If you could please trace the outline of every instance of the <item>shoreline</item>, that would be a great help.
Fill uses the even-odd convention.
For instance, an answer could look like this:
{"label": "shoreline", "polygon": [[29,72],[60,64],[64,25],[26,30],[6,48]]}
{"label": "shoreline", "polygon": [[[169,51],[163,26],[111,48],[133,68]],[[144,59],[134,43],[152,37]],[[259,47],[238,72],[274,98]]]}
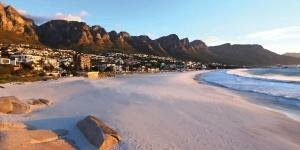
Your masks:
{"label": "shoreline", "polygon": [[[236,69],[232,70],[228,70],[228,72],[226,73],[233,75],[241,77],[253,78],[259,80],[267,80],[275,82],[286,83],[300,83],[300,78],[295,76],[285,76],[276,74],[272,74],[272,77],[267,77],[263,75],[255,75],[248,72],[250,70],[248,69]],[[255,68],[258,69],[263,69],[261,68]]]}
{"label": "shoreline", "polygon": [[258,101],[264,99],[269,99],[276,98],[276,97],[261,93],[257,93],[249,91],[240,91],[233,89],[229,88],[225,86],[220,85],[211,83],[205,81],[201,81],[204,82],[199,84],[206,84],[211,86],[215,86],[217,87],[226,89],[232,92],[238,94],[236,95],[241,95],[245,96],[245,100],[260,107],[269,111],[275,112],[276,113],[280,113],[278,114],[283,115],[295,121],[300,122],[300,116],[298,116],[287,111],[283,110],[283,108],[271,108],[273,107],[277,107],[274,105],[275,106],[268,104],[264,104],[261,102]]}
{"label": "shoreline", "polygon": [[[252,91],[248,91],[238,90],[225,86],[221,84],[214,83],[206,81],[200,78],[201,74],[200,74],[198,75],[197,75],[195,80],[200,81],[204,84],[211,85],[209,86],[214,86],[225,89],[230,90],[230,91],[239,95],[245,96],[246,101],[250,102],[270,111],[272,111],[278,113],[296,121],[300,122],[300,114],[297,114],[297,112],[292,112],[294,111],[293,109],[295,108],[287,108],[287,106],[285,106],[285,107],[279,104],[278,105],[274,104],[272,104],[272,102],[275,98],[276,100],[281,99],[285,99],[294,101],[298,99],[286,98],[287,97],[269,95],[264,93],[259,93]],[[234,76],[244,77],[245,76],[241,76],[236,74],[228,73]],[[245,78],[250,78],[247,76],[246,75]],[[282,82],[280,81],[273,81],[276,82]],[[231,71],[235,71],[233,70],[228,70]],[[239,70],[241,69],[237,69],[237,71]],[[261,80],[263,79],[259,79],[257,80]]]}
{"label": "shoreline", "polygon": [[[113,78],[105,78],[97,80],[90,80],[83,78],[71,78],[52,81],[41,82],[40,84],[33,84],[13,85],[4,89],[0,89],[0,96],[12,94],[22,99],[38,97],[51,98],[55,104],[51,107],[34,112],[28,116],[23,116],[1,115],[1,118],[24,121],[39,128],[52,129],[60,128],[69,130],[71,134],[69,138],[73,139],[81,149],[90,149],[89,145],[78,132],[78,130],[73,124],[87,114],[93,114],[101,118],[111,126],[119,131],[124,140],[121,145],[121,149],[196,149],[200,147],[207,149],[287,149],[296,149],[300,148],[298,141],[300,140],[300,123],[291,119],[284,115],[263,108],[246,100],[243,96],[226,89],[200,83],[194,80],[195,76],[203,71],[197,72],[171,73],[149,74],[124,76]],[[58,120],[62,124],[55,124]]]}

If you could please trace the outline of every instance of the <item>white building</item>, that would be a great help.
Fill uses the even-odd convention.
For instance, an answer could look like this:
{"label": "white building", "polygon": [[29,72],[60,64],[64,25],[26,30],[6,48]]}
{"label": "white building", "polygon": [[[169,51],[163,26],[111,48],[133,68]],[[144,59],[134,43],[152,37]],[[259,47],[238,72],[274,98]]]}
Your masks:
{"label": "white building", "polygon": [[11,59],[11,63],[10,64],[14,66],[19,66],[20,64],[17,58],[13,58],[15,59]]}
{"label": "white building", "polygon": [[10,59],[6,58],[0,58],[0,64],[10,65],[11,63]]}
{"label": "white building", "polygon": [[17,58],[19,62],[28,63],[32,62],[35,63],[39,63],[37,62],[41,60],[41,57],[40,56],[36,56],[30,55],[18,54],[20,55],[11,55],[12,60],[13,59],[16,59]]}

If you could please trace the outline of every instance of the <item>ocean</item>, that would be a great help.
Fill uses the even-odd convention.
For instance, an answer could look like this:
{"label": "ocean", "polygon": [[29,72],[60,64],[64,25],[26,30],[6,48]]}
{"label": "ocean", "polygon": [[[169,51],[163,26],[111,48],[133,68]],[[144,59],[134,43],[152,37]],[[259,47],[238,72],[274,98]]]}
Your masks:
{"label": "ocean", "polygon": [[300,120],[300,68],[270,68],[248,69],[224,70],[218,70],[209,72],[202,75],[197,78],[208,83],[228,88],[233,90],[238,91],[248,96],[251,101],[276,111],[281,112],[297,120]]}

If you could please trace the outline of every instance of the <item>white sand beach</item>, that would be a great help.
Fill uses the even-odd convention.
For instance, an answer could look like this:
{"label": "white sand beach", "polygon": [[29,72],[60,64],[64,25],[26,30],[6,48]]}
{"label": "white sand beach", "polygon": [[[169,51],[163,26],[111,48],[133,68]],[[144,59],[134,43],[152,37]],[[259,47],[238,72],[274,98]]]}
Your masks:
{"label": "white sand beach", "polygon": [[35,126],[39,128],[50,129],[66,129],[70,131],[69,138],[74,140],[79,148],[83,150],[89,150],[93,148],[86,140],[76,127],[76,123],[86,116],[92,114],[100,118],[110,126],[118,131],[123,139],[119,149],[130,150],[196,150],[200,149],[207,150],[215,150],[220,149],[229,150],[233,149],[246,150],[281,150],[285,149],[294,150],[300,150],[300,123],[289,118],[283,115],[263,108],[255,104],[249,102],[243,97],[229,90],[221,88],[198,83],[194,78],[199,72],[188,72],[184,73],[170,73],[139,75],[133,75],[95,80],[91,80],[84,78],[69,78],[52,81],[38,82],[20,85],[5,85],[5,89],[0,89],[0,96],[16,96],[21,99],[40,98],[51,99],[54,103],[52,106],[38,110],[26,115],[1,115],[1,120],[19,120]]}

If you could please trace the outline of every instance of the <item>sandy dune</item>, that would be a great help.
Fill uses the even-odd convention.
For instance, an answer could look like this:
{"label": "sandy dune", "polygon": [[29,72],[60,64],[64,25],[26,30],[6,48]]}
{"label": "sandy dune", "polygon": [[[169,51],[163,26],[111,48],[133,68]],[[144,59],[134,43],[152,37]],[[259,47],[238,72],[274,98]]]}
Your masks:
{"label": "sandy dune", "polygon": [[272,112],[254,104],[249,103],[242,97],[228,90],[220,88],[197,83],[193,78],[200,72],[189,72],[187,73],[171,73],[148,75],[136,75],[105,79],[97,80],[91,80],[80,78],[76,78],[62,79],[55,81],[40,82],[22,85],[9,85],[4,89],[0,89],[0,96],[15,95],[22,99],[37,98],[43,98],[52,99],[54,103],[53,106],[36,111],[29,115],[17,116],[2,115],[1,119],[21,120],[41,128],[52,129],[59,129],[61,128],[70,130],[70,138],[75,140],[78,146],[83,150],[92,148],[79,132],[75,125],[78,121],[87,115],[92,114],[103,120],[122,135],[122,141],[120,149],[141,150],[162,150],[166,149],[173,150],[191,150],[202,149],[207,150],[224,149],[229,150],[234,149],[247,150],[258,149],[265,150],[300,149],[300,123],[292,120],[280,114]]}

